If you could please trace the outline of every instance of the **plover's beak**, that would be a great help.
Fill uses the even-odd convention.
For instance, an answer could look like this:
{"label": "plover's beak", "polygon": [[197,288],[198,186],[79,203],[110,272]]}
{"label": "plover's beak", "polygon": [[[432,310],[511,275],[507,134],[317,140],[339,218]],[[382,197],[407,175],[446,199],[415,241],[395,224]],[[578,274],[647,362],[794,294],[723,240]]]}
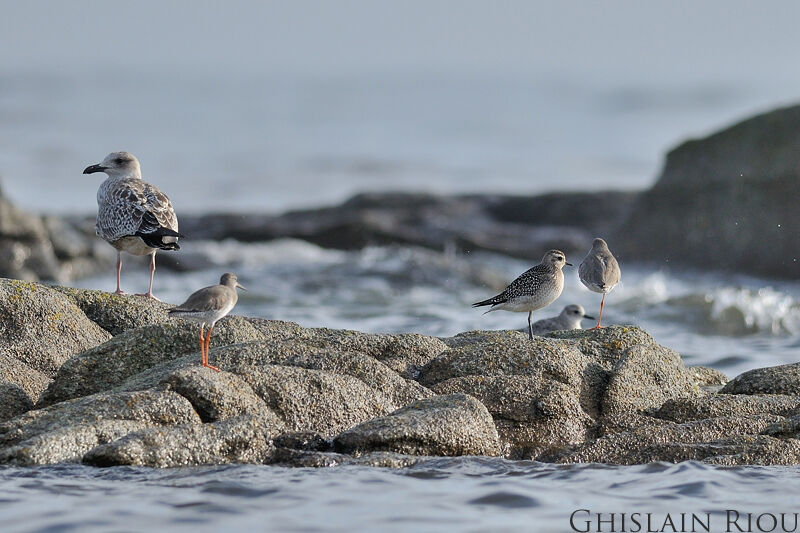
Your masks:
{"label": "plover's beak", "polygon": [[236,287],[242,290],[247,291],[247,289],[243,286],[237,282],[236,285]]}
{"label": "plover's beak", "polygon": [[573,266],[573,264],[565,261],[565,265],[568,266]]}
{"label": "plover's beak", "polygon": [[589,315],[585,315],[584,314],[583,319],[588,319],[593,320],[597,318]]}
{"label": "plover's beak", "polygon": [[99,164],[89,165],[85,170],[84,168],[83,174],[88,174],[105,171],[108,167],[105,167]]}

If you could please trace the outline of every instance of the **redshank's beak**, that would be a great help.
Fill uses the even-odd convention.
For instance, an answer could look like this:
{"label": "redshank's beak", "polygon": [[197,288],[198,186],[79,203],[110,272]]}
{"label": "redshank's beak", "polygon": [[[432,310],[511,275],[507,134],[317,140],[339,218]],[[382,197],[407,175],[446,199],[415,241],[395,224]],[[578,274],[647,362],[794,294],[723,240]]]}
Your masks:
{"label": "redshank's beak", "polygon": [[84,169],[83,174],[88,174],[105,171],[108,168],[98,164],[93,164],[95,165],[91,165]]}
{"label": "redshank's beak", "polygon": [[243,286],[237,282],[236,285],[236,287],[242,290],[247,291],[247,289]]}

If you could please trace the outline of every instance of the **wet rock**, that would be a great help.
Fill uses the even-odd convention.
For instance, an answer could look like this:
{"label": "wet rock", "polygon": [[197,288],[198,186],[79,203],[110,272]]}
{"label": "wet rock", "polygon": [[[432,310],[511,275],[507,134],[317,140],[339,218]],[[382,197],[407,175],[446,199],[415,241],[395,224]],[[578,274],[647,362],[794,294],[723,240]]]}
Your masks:
{"label": "wet rock", "polygon": [[281,434],[274,439],[274,445],[278,448],[288,448],[293,450],[312,451],[329,451],[332,447],[332,443],[317,433],[309,431],[295,431]]}
{"label": "wet rock", "polygon": [[6,279],[0,279],[0,352],[7,357],[13,358],[48,376],[53,376],[62,364],[72,356],[109,339],[110,335],[87,317],[72,301],[57,291],[37,283]]}
{"label": "wet rock", "polygon": [[485,455],[496,456],[501,454],[500,443],[493,421],[485,407],[473,397],[463,394],[455,394],[424,399],[414,402],[386,416],[372,419],[342,433],[333,440],[336,451],[359,454],[376,451],[384,451],[415,455],[455,456],[464,455]]}
{"label": "wet rock", "polygon": [[[129,330],[100,345],[85,351],[72,358],[60,367],[53,381],[40,398],[38,406],[48,406],[60,401],[84,396],[116,387],[128,379],[160,363],[173,360],[196,351],[199,362],[199,327],[195,324],[173,320]],[[211,340],[211,346],[221,346],[250,340],[267,338],[271,327],[286,335],[293,328],[286,323],[265,321],[249,321],[240,317],[228,316],[218,322]],[[127,301],[121,304],[127,306]]]}
{"label": "wet rock", "polygon": [[[574,447],[570,450],[560,450],[541,459],[546,461],[568,463],[599,462],[613,464],[640,464],[655,461],[678,461],[701,458],[696,456],[676,455],[676,450],[687,449],[696,450],[696,447],[686,447],[686,445],[705,444],[711,445],[715,442],[735,436],[755,436],[771,425],[780,421],[783,417],[768,414],[747,416],[719,417],[662,426],[642,425],[634,430],[606,435],[594,441]],[[663,455],[658,455],[657,450],[664,451]]]}
{"label": "wet rock", "polygon": [[157,425],[200,424],[200,419],[187,400],[174,392],[159,390],[150,390],[130,393],[103,393],[62,403],[44,409],[29,411],[13,419],[0,423],[0,463],[25,464],[43,464],[80,461],[85,453],[100,444],[115,440],[133,431]]}
{"label": "wet rock", "polygon": [[755,369],[744,373],[736,377],[724,386],[720,392],[726,394],[777,394],[800,395],[800,363],[791,364]]}
{"label": "wet rock", "polygon": [[272,439],[284,426],[277,418],[267,419],[250,415],[243,415],[213,423],[194,425],[182,425],[166,427],[153,427],[134,432],[108,443],[93,448],[83,458],[84,463],[97,466],[131,465],[153,467],[173,467],[240,463],[263,464],[268,462],[274,451]]}
{"label": "wet rock", "polygon": [[797,199],[800,195],[800,106],[793,106],[755,116],[703,139],[687,141],[667,154],[665,166],[656,184],[640,196],[626,220],[614,234],[615,252],[624,257],[683,265],[693,268],[714,268],[774,277],[797,278],[800,255],[800,220],[797,216]]}
{"label": "wet rock", "polygon": [[[592,198],[602,207],[596,213],[610,210],[612,198],[622,202],[626,193],[590,193],[582,196],[569,193],[527,198],[491,195],[479,196],[440,196],[416,193],[369,193],[357,195],[340,205],[318,209],[288,212],[278,216],[255,214],[220,214],[197,216],[184,216],[181,220],[181,229],[196,239],[218,240],[232,238],[246,242],[266,241],[281,238],[293,238],[305,240],[323,247],[341,249],[358,249],[374,245],[404,244],[440,250],[454,245],[465,250],[486,250],[529,259],[540,259],[541,251],[557,247],[568,254],[580,252],[592,237],[590,227],[580,223],[593,224],[599,218],[584,208],[584,217],[558,217],[563,224],[550,222],[540,227],[537,221],[519,220],[527,204],[577,205]],[[499,217],[504,205],[512,207],[505,218]],[[618,209],[613,214],[625,213]]]}
{"label": "wet rock", "polygon": [[4,381],[0,381],[0,421],[9,419],[33,409],[33,403],[30,398],[22,388],[15,384]]}
{"label": "wet rock", "polygon": [[387,468],[407,468],[431,458],[388,452],[373,452],[355,457],[345,454],[330,452],[307,451],[284,448],[277,448],[271,460],[271,464],[290,467],[321,468],[345,465],[354,465]]}

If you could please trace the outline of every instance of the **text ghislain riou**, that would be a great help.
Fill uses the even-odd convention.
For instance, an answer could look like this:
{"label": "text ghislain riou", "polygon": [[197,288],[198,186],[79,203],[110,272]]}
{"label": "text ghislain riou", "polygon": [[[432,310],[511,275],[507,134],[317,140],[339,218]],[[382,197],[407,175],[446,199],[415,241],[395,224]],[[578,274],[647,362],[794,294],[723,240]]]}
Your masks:
{"label": "text ghislain riou", "polygon": [[755,513],[733,510],[711,513],[702,513],[594,512],[588,509],[577,509],[570,516],[570,526],[572,531],[579,533],[697,533],[706,532],[745,533],[780,533],[800,531],[800,524],[797,512],[771,512]]}

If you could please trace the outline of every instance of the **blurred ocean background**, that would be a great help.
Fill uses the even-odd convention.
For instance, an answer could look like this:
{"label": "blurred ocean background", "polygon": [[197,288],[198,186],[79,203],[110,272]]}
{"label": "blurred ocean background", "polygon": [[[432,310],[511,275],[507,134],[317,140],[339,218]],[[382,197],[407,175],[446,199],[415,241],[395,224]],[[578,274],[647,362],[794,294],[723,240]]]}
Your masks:
{"label": "blurred ocean background", "polygon": [[[3,191],[19,206],[44,213],[92,214],[99,179],[80,172],[113,150],[128,150],[139,157],[145,178],[169,193],[178,213],[225,211],[273,212],[338,203],[357,192],[391,190],[533,194],[550,191],[647,188],[657,178],[665,151],[688,138],[702,136],[746,116],[800,99],[798,4],[781,0],[764,5],[744,1],[564,3],[512,1],[496,5],[472,0],[457,2],[147,2],[0,2],[0,175]],[[219,530],[242,527],[270,530],[513,530],[564,531],[576,506],[614,512],[632,507],[690,513],[742,504],[773,511],[792,502],[794,468],[723,469],[694,464],[612,468],[594,465],[569,467],[479,459],[438,461],[400,473],[357,468],[310,471],[247,466],[161,472],[130,469],[90,470],[79,466],[0,470],[0,531],[54,531]],[[522,328],[526,316],[498,312],[483,316],[468,304],[496,293],[473,271],[477,268],[509,281],[531,265],[507,256],[391,246],[344,252],[292,240],[255,244],[185,241],[184,251],[206,251],[216,268],[188,273],[157,271],[155,293],[176,304],[200,286],[215,283],[222,271],[234,270],[250,291],[242,295],[236,313],[297,321],[301,324],[384,332],[409,331],[444,336],[475,328]],[[798,361],[800,350],[800,282],[625,264],[622,257],[623,282],[610,296],[605,315],[610,323],[638,323],[691,364],[711,365],[733,376],[750,368]],[[596,314],[600,296],[583,289],[572,271],[561,299],[537,317],[556,315],[564,304],[579,303]],[[127,260],[122,282],[128,291],[146,289],[147,269]],[[113,271],[74,285],[113,290]]]}

